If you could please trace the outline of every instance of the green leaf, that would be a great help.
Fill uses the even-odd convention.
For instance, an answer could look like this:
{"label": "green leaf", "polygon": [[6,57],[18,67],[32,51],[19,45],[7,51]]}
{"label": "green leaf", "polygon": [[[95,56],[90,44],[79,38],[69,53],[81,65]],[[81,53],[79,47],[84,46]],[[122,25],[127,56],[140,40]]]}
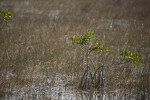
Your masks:
{"label": "green leaf", "polygon": [[75,34],[73,37],[73,40],[77,39],[76,38]]}
{"label": "green leaf", "polygon": [[133,53],[131,53],[130,56],[133,56]]}
{"label": "green leaf", "polygon": [[95,43],[98,45],[99,44],[100,44],[99,40],[96,39]]}
{"label": "green leaf", "polygon": [[138,62],[136,61],[134,61],[134,63],[137,67],[138,66]]}
{"label": "green leaf", "polygon": [[4,10],[0,10],[0,14],[3,14],[4,12]]}
{"label": "green leaf", "polygon": [[0,14],[2,15],[3,22],[4,21],[8,22],[8,19],[9,21],[12,15],[12,13],[8,11],[0,10]]}
{"label": "green leaf", "polygon": [[109,52],[108,48],[105,48],[105,52],[108,53],[109,53]]}
{"label": "green leaf", "polygon": [[125,60],[129,60],[130,63],[133,63],[137,66],[139,62],[140,58],[139,56],[141,55],[138,53],[133,53],[130,51],[124,51],[126,50],[123,51],[119,54],[123,57],[124,57]]}
{"label": "green leaf", "polygon": [[12,13],[8,11],[8,13],[7,13],[10,18],[12,15]]}
{"label": "green leaf", "polygon": [[113,27],[113,23],[111,22],[109,26],[111,29]]}
{"label": "green leaf", "polygon": [[138,56],[139,58],[140,54],[139,51],[138,53],[137,51],[136,56]]}
{"label": "green leaf", "polygon": [[127,55],[130,56],[130,51],[129,52],[128,50]]}

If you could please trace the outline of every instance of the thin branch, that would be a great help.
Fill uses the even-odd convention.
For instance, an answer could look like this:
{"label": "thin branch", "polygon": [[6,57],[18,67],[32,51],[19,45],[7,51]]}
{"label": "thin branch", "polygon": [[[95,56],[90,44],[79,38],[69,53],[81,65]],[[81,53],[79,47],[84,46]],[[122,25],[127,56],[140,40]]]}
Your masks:
{"label": "thin branch", "polygon": [[81,82],[79,86],[81,87],[82,85],[82,83],[86,73],[87,73],[87,70],[85,70],[84,74],[81,79]]}
{"label": "thin branch", "polygon": [[84,53],[85,51],[81,46],[80,48]]}
{"label": "thin branch", "polygon": [[96,70],[94,74],[91,82],[93,83],[93,81],[95,77],[97,72],[100,68],[104,66],[105,65],[100,65],[102,66],[99,66]]}
{"label": "thin branch", "polygon": [[130,61],[127,61],[125,62],[113,63],[109,65],[105,65],[105,67],[112,67],[113,65],[117,65],[126,64]]}
{"label": "thin branch", "polygon": [[103,70],[104,66],[102,66],[100,71],[98,80],[97,84],[97,88],[100,88],[98,87],[102,84],[103,78]]}

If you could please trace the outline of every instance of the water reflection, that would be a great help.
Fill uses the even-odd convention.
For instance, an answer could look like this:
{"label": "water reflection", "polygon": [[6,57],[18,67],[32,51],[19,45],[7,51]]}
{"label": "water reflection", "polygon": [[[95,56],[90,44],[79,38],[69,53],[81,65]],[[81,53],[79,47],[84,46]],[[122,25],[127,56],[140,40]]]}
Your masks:
{"label": "water reflection", "polygon": [[[64,81],[62,77],[67,77],[67,76],[59,74],[55,76],[53,80],[52,77],[47,77],[46,75],[37,73],[39,74],[32,77],[36,77],[32,79],[32,83],[28,84],[22,84],[6,87],[8,88],[2,89],[6,92],[3,93],[7,94],[5,96],[0,98],[0,100],[149,100],[149,96],[150,97],[148,93],[149,92],[148,88],[142,87],[142,85],[141,85],[138,87],[125,88],[113,87],[105,87],[107,86],[102,87],[98,90],[96,90],[92,88],[89,90],[82,90],[76,89],[72,86],[66,86],[65,83],[65,79]],[[38,77],[35,76],[40,76]],[[50,76],[49,74],[48,76]],[[53,81],[54,80],[56,81]]]}
{"label": "water reflection", "polygon": [[137,88],[131,89],[132,90],[127,89],[111,88],[104,87],[99,90],[89,89],[91,90],[78,90],[73,87],[69,86],[65,86],[64,82],[61,80],[53,85],[53,86],[49,84],[48,85],[45,81],[47,80],[42,80],[41,82],[37,84],[33,83],[30,85],[26,86],[26,85],[18,87],[17,86],[11,87],[12,88],[6,91],[11,91],[11,94],[6,94],[4,98],[1,98],[1,100],[148,100],[149,96],[147,91],[141,91]]}

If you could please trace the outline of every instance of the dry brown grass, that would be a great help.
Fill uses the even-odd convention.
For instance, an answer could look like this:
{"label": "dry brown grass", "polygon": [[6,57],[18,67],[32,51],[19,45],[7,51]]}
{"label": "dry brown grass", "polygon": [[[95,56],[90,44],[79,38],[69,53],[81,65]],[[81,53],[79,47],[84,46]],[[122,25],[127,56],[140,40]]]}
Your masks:
{"label": "dry brown grass", "polygon": [[[47,77],[54,76],[58,73],[64,74],[69,76],[73,74],[74,80],[70,79],[65,79],[71,84],[77,86],[82,75],[84,70],[84,67],[81,62],[82,58],[82,53],[79,48],[73,47],[70,38],[74,33],[80,35],[85,33],[88,28],[95,30],[95,34],[102,42],[105,45],[111,50],[111,54],[108,61],[108,65],[111,62],[113,57],[118,54],[121,50],[126,49],[133,51],[137,51],[141,53],[141,64],[136,68],[132,65],[118,66],[114,66],[110,68],[105,68],[104,70],[105,86],[124,87],[142,87],[146,92],[149,86],[150,63],[150,49],[149,45],[150,41],[150,20],[149,22],[150,15],[149,0],[127,0],[122,2],[122,4],[116,4],[111,0],[92,1],[76,0],[71,1],[65,0],[49,0],[51,1],[43,0],[29,0],[21,1],[17,0],[13,3],[9,0],[0,1],[1,8],[9,10],[13,12],[13,17],[11,21],[0,32],[0,78],[5,80],[6,74],[9,70],[13,70],[13,77],[11,81],[14,84],[25,84],[31,81],[32,77],[39,78],[38,74],[46,75]],[[109,28],[109,24],[112,22],[113,24],[113,29]],[[58,20],[55,19],[55,15],[59,16]],[[29,76],[26,78],[21,78],[25,76]],[[6,85],[11,83],[5,83]],[[15,81],[17,78],[17,82]]]}

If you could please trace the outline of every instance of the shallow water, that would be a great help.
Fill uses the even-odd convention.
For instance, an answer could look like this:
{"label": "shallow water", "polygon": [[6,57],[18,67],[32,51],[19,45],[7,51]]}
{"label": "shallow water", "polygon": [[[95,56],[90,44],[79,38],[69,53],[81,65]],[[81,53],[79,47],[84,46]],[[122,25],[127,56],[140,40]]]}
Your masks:
{"label": "shallow water", "polygon": [[[65,81],[63,81],[60,75],[57,75],[55,79],[55,81],[52,85],[52,81],[50,78],[44,77],[38,80],[39,79],[35,79],[33,82],[33,83],[26,85],[15,86],[6,89],[7,92],[11,92],[11,94],[6,94],[5,97],[1,98],[1,100],[148,100],[149,96],[147,92],[148,92],[148,90],[142,91],[139,90],[138,87],[132,89],[118,88],[113,88],[103,87],[98,90],[91,89],[89,90],[78,90],[71,86],[67,86],[65,85]],[[38,82],[35,82],[36,81]]]}

